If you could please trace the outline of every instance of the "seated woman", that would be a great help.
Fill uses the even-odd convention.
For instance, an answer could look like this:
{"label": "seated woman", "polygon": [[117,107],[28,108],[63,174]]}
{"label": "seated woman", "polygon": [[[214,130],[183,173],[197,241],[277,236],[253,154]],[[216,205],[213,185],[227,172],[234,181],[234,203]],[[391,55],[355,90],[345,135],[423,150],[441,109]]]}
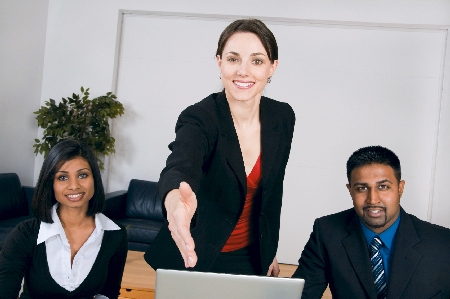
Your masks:
{"label": "seated woman", "polygon": [[32,210],[35,218],[19,223],[8,237],[0,254],[0,298],[17,298],[24,278],[24,288],[20,298],[118,298],[127,252],[127,234],[125,228],[118,225],[101,213],[105,200],[105,196],[100,173],[95,156],[86,144],[75,140],[66,140],[59,143],[52,148],[43,164],[36,187],[32,204]]}

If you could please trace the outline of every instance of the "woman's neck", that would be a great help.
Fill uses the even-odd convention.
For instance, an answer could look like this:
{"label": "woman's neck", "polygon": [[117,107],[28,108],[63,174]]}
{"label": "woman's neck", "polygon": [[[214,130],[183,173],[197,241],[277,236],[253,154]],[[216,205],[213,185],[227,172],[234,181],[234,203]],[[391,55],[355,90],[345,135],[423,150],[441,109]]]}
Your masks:
{"label": "woman's neck", "polygon": [[69,228],[74,228],[81,227],[87,225],[91,225],[95,222],[94,220],[94,216],[87,216],[85,211],[81,209],[77,209],[67,208],[59,206],[57,210],[57,213],[61,223],[64,229]]}
{"label": "woman's neck", "polygon": [[246,101],[230,100],[227,96],[227,99],[235,126],[244,127],[251,126],[255,124],[259,124],[260,120],[260,114],[259,116],[260,108],[260,97],[251,99]]}

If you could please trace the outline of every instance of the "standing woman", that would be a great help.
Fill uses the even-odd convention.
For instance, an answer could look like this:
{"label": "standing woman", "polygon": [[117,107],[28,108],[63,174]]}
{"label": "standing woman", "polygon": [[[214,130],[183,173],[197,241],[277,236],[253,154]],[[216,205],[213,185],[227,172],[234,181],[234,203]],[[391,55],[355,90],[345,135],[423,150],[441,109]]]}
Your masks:
{"label": "standing woman", "polygon": [[179,116],[176,126],[176,139],[169,146],[172,152],[169,156],[159,181],[159,193],[164,202],[168,225],[163,227],[145,255],[146,261],[154,268],[183,269],[193,267],[193,270],[225,273],[278,276],[279,269],[275,256],[278,244],[281,204],[285,169],[289,156],[294,127],[295,116],[291,106],[262,96],[265,86],[269,83],[278,65],[278,50],[275,38],[265,24],[255,19],[244,19],[232,22],[222,33],[219,39],[216,58],[224,88],[222,92],[211,95],[184,110]]}
{"label": "standing woman", "polygon": [[12,231],[5,243],[0,254],[0,298],[17,298],[21,286],[22,278],[24,278],[24,288],[20,298],[118,298],[127,252],[127,234],[125,229],[119,226],[101,213],[105,200],[105,196],[97,161],[89,147],[80,141],[66,140],[59,143],[52,148],[43,164],[33,198],[32,209],[36,218],[22,222]]}

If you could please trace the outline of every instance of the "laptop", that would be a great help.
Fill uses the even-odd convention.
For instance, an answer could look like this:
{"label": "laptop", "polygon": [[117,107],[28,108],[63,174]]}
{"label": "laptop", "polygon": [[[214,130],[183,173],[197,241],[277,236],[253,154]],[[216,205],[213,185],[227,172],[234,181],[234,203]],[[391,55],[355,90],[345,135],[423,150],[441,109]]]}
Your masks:
{"label": "laptop", "polygon": [[301,279],[259,276],[221,274],[215,273],[157,269],[156,274],[155,299],[219,299],[223,298],[232,299],[238,299],[242,298],[249,299],[271,299],[276,298],[291,299],[300,299],[305,281]]}

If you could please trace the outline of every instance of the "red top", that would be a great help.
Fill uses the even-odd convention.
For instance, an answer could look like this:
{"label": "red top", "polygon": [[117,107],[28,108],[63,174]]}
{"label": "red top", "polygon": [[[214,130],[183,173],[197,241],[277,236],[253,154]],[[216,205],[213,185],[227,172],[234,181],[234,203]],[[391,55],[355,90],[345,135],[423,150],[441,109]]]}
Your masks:
{"label": "red top", "polygon": [[226,243],[223,248],[221,252],[228,252],[237,250],[245,247],[251,244],[254,239],[252,225],[252,210],[253,200],[256,193],[257,192],[262,175],[261,170],[261,156],[260,154],[251,172],[247,177],[247,192],[243,210],[241,215],[235,227]]}

